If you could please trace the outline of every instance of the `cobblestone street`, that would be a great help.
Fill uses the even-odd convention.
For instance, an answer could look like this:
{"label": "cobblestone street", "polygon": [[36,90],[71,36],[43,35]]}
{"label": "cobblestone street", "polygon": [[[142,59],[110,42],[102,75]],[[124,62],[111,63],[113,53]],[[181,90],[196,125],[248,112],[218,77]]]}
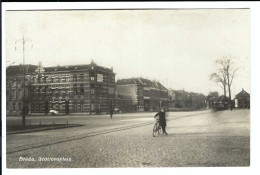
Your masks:
{"label": "cobblestone street", "polygon": [[[85,126],[78,127],[29,133],[11,135],[7,135],[7,168],[81,168],[112,167],[183,167],[227,166],[250,166],[250,129],[249,110],[234,110],[232,111],[223,111],[215,112],[207,111],[185,112],[174,112],[168,113],[168,119],[167,128],[168,136],[162,136],[152,137],[152,130],[154,123],[153,117],[154,113],[126,114],[118,114],[111,120],[108,115],[100,116],[68,116],[70,121]],[[54,161],[46,158],[64,158],[70,158],[70,161]],[[60,118],[50,119],[58,122],[69,120],[65,116]],[[34,158],[35,161],[21,161],[21,157],[26,158]],[[35,117],[32,121],[37,122],[43,117]],[[39,162],[39,156],[45,159]],[[6,121],[15,120],[15,118],[11,118]]]}

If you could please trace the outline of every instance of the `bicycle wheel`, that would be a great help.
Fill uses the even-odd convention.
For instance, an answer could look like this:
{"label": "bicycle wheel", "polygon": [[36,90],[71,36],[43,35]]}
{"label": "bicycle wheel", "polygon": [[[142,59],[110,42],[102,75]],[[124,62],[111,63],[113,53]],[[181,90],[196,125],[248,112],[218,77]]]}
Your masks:
{"label": "bicycle wheel", "polygon": [[155,124],[153,128],[153,137],[155,137],[158,133],[157,128],[157,124]]}
{"label": "bicycle wheel", "polygon": [[160,126],[158,126],[158,135],[161,135],[162,133],[162,127]]}

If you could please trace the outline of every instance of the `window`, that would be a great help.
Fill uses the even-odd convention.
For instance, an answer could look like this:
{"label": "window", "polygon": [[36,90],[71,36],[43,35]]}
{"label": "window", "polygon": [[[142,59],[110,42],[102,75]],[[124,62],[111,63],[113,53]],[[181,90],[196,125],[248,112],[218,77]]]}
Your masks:
{"label": "window", "polygon": [[22,109],[22,105],[23,104],[19,103],[19,108],[20,112]]}
{"label": "window", "polygon": [[39,104],[36,104],[35,107],[35,111],[39,111]]}
{"label": "window", "polygon": [[69,75],[65,75],[64,78],[65,82],[69,82]]}
{"label": "window", "polygon": [[75,95],[78,95],[78,92],[77,85],[74,85],[73,88],[74,93],[75,91]]}
{"label": "window", "polygon": [[94,81],[95,80],[94,76],[95,76],[94,72],[92,72],[91,71],[90,76],[91,81]]}
{"label": "window", "polygon": [[84,74],[80,74],[79,79],[81,81],[85,80],[84,79]]}
{"label": "window", "polygon": [[92,102],[91,106],[91,110],[94,110],[94,104]]}
{"label": "window", "polygon": [[9,111],[9,103],[7,103],[6,106],[6,110]]}
{"label": "window", "polygon": [[80,95],[84,95],[84,85],[80,85]]}
{"label": "window", "polygon": [[37,83],[37,78],[35,77],[33,77],[33,82],[36,83]]}
{"label": "window", "polygon": [[34,111],[34,104],[32,102],[31,107],[31,111]]}
{"label": "window", "polygon": [[18,91],[18,98],[21,99],[22,98],[22,94],[20,88]]}
{"label": "window", "polygon": [[97,82],[103,82],[103,74],[97,74]]}
{"label": "window", "polygon": [[62,77],[60,76],[58,76],[58,82],[62,82]]}
{"label": "window", "polygon": [[11,104],[13,105],[12,108],[13,106],[13,111],[17,110],[16,109],[15,103]]}
{"label": "window", "polygon": [[14,79],[13,82],[13,86],[16,86],[16,79]]}
{"label": "window", "polygon": [[110,88],[112,87],[108,88],[108,93],[110,94],[114,94],[114,88]]}
{"label": "window", "polygon": [[84,107],[83,103],[80,103],[80,110],[83,111],[83,107]]}
{"label": "window", "polygon": [[77,75],[75,73],[73,76],[73,81],[76,82],[77,82]]}
{"label": "window", "polygon": [[17,84],[18,84],[18,88],[21,88],[21,81],[18,81]]}
{"label": "window", "polygon": [[16,98],[16,91],[14,89],[12,92],[12,98]]}
{"label": "window", "polygon": [[55,92],[56,97],[60,96],[59,95],[59,90],[56,89]]}
{"label": "window", "polygon": [[91,94],[94,94],[94,89],[91,89]]}

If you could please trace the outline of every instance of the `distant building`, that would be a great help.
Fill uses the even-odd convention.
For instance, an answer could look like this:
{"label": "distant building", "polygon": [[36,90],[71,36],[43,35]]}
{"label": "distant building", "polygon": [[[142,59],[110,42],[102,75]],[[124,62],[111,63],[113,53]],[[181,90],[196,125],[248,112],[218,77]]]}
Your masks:
{"label": "distant building", "polygon": [[[91,64],[85,65],[58,66],[52,67],[42,67],[40,63],[39,66],[31,65],[20,65],[8,67],[6,71],[7,83],[7,114],[20,114],[23,103],[27,103],[28,107],[28,113],[47,113],[51,108],[62,113],[77,113],[81,112],[88,113],[100,113],[105,112],[106,114],[109,110],[110,103],[115,103],[115,74],[112,69],[105,68],[97,65],[92,61]],[[23,93],[22,80],[23,82],[23,69],[25,72],[25,96]]]}
{"label": "distant building", "polygon": [[167,107],[168,94],[167,90],[161,83],[142,78],[131,78],[129,79],[122,79],[117,81],[116,86],[118,96],[122,98],[130,98],[132,101],[132,105],[135,106],[136,111],[156,111],[160,109],[160,107]]}
{"label": "distant building", "polygon": [[248,108],[249,110],[250,106],[250,95],[251,94],[247,93],[243,88],[242,91],[238,93],[235,97],[235,107],[240,108]]}
{"label": "distant building", "polygon": [[183,90],[174,90],[175,98],[175,108],[185,108],[187,106],[186,102],[187,96],[187,92],[186,92]]}
{"label": "distant building", "polygon": [[181,108],[192,109],[196,109],[205,108],[206,106],[206,96],[205,96],[202,94],[191,92],[187,92],[183,90],[173,90],[173,92],[175,95],[175,108]]}

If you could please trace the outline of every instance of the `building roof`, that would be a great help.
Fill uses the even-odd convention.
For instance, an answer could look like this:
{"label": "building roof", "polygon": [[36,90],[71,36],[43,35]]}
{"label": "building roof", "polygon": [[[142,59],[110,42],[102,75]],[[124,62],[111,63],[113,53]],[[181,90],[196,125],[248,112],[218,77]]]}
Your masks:
{"label": "building roof", "polygon": [[167,90],[161,83],[156,81],[152,81],[148,79],[140,78],[128,78],[130,79],[125,79],[117,80],[117,83],[115,84],[120,85],[134,84],[146,87],[150,87],[157,88],[165,90]]}
{"label": "building roof", "polygon": [[7,67],[6,71],[6,75],[8,76],[19,75],[23,75],[23,69],[24,69],[26,74],[30,73],[34,73],[37,67],[36,65],[26,64],[28,65],[15,65]]}
{"label": "building roof", "polygon": [[[52,72],[67,71],[71,72],[72,71],[83,70],[87,70],[92,69],[93,66],[96,69],[103,70],[108,72],[113,73],[113,69],[111,69],[103,67],[97,65],[93,62],[90,63],[92,64],[84,65],[77,65],[59,66],[47,67],[43,67],[45,73],[46,72]],[[9,66],[6,70],[6,72],[7,76],[11,76],[16,75],[23,74],[23,65],[12,65],[14,66]],[[24,65],[25,67],[25,72],[26,74],[31,73],[36,73],[36,68],[37,70],[38,66],[28,64],[30,65]]]}
{"label": "building roof", "polygon": [[251,94],[247,93],[243,88],[242,91],[237,94],[236,97],[236,98],[241,97],[249,97],[250,95]]}

